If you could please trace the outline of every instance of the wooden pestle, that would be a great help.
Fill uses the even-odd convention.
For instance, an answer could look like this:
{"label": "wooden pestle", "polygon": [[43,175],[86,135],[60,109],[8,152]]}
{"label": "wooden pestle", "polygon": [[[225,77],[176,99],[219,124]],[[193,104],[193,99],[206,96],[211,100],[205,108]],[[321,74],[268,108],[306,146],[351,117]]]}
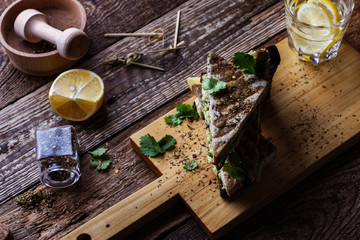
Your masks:
{"label": "wooden pestle", "polygon": [[60,55],[66,59],[75,60],[79,59],[84,56],[87,52],[90,44],[88,36],[82,31],[78,29],[74,28],[69,28],[63,31],[61,31],[49,25],[47,21],[46,15],[34,9],[28,9],[21,12],[17,17],[14,23],[14,29],[17,34],[22,38],[27,41],[35,43],[44,40],[55,44]]}

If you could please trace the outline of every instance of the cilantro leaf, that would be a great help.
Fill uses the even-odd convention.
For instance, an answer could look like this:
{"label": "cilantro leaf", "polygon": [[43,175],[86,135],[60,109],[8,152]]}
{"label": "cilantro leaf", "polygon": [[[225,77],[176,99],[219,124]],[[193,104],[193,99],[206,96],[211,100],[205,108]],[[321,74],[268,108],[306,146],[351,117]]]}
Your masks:
{"label": "cilantro leaf", "polygon": [[216,80],[212,78],[208,79],[209,78],[204,78],[202,84],[202,88],[208,92],[209,94],[213,95],[217,93],[221,90],[226,89],[226,82],[220,81],[221,80]]}
{"label": "cilantro leaf", "polygon": [[233,64],[239,68],[237,69],[243,70],[245,74],[256,74],[256,73],[255,69],[257,60],[251,55],[243,52],[238,52],[234,54],[233,60]]}
{"label": "cilantro leaf", "polygon": [[92,152],[88,152],[92,155],[94,159],[90,160],[89,164],[91,169],[97,168],[96,169],[99,171],[103,171],[107,170],[110,165],[112,161],[109,157],[105,154],[108,149],[104,148],[100,148]]}
{"label": "cilantro leaf", "polygon": [[97,170],[102,171],[104,171],[108,170],[109,167],[112,162],[112,161],[111,159],[107,159],[105,160],[104,160],[97,166]]}
{"label": "cilantro leaf", "polygon": [[241,156],[235,151],[230,154],[228,159],[232,167],[236,169],[242,169],[243,167],[241,160]]}
{"label": "cilantro leaf", "polygon": [[99,160],[92,159],[91,161],[90,159],[90,168],[92,169],[97,168],[99,164]]}
{"label": "cilantro leaf", "polygon": [[157,142],[154,137],[149,134],[145,135],[140,138],[140,150],[144,155],[148,156],[153,157],[164,154],[166,150],[170,149],[172,147],[176,144],[176,140],[170,135],[166,135],[158,140]]}
{"label": "cilantro leaf", "polygon": [[169,115],[164,118],[165,122],[170,125],[175,126],[179,125],[182,123],[182,119],[188,118],[189,119],[195,120],[199,118],[199,116],[197,112],[194,109],[192,104],[181,104],[176,107],[176,113],[174,114]]}
{"label": "cilantro leaf", "polygon": [[209,152],[211,151],[207,152],[207,155],[212,158],[213,158],[213,152]]}
{"label": "cilantro leaf", "polygon": [[233,178],[243,183],[246,181],[247,177],[247,176],[244,170],[240,169],[236,169],[236,168],[232,166],[230,162],[225,162],[223,166],[223,171],[225,171]]}
{"label": "cilantro leaf", "polygon": [[182,122],[182,120],[174,115],[175,114],[172,114],[164,117],[165,122],[169,125],[176,126],[181,124]]}
{"label": "cilantro leaf", "polygon": [[146,135],[145,135],[140,138],[140,150],[143,154],[147,156],[154,157],[160,154],[163,154],[164,152],[157,142],[154,137],[149,134],[148,134]]}
{"label": "cilantro leaf", "polygon": [[175,116],[181,119],[188,118],[195,120],[199,117],[197,112],[194,110],[193,105],[194,104],[181,104],[176,107],[176,111]]}
{"label": "cilantro leaf", "polygon": [[165,136],[160,138],[157,142],[163,151],[164,152],[172,147],[174,147],[176,143],[176,140],[170,135],[165,135]]}
{"label": "cilantro leaf", "polygon": [[89,151],[90,154],[95,158],[99,158],[103,156],[106,152],[108,149],[104,148],[99,148],[96,150],[91,152]]}
{"label": "cilantro leaf", "polygon": [[198,162],[195,160],[190,160],[192,161],[187,161],[183,164],[183,168],[190,171],[195,169],[198,165]]}

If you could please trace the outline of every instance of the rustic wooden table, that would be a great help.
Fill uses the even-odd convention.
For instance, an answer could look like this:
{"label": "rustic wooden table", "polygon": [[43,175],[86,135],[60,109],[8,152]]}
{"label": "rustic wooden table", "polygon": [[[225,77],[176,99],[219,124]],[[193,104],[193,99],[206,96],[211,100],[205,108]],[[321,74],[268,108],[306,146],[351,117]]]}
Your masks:
{"label": "rustic wooden table", "polygon": [[[192,96],[185,82],[186,77],[198,75],[204,69],[207,52],[214,50],[228,57],[236,51],[245,51],[276,43],[286,37],[283,1],[276,0],[254,1],[204,1],[190,0],[140,1],[126,0],[120,1],[80,0],[88,14],[88,34],[91,40],[90,52],[75,66],[95,71],[104,79],[106,91],[103,105],[95,115],[85,122],[75,123],[62,119],[52,111],[47,99],[49,88],[54,77],[36,77],[25,75],[12,66],[2,47],[0,52],[0,223],[5,223],[12,232],[15,239],[59,239],[105,210],[154,180],[156,176],[132,149],[128,137]],[[357,239],[360,235],[360,143],[357,144],[306,179],[272,203],[231,231],[224,239]],[[75,125],[81,144],[81,164],[82,176],[77,186],[57,191],[51,201],[39,204],[32,210],[14,204],[15,197],[22,193],[44,188],[38,181],[38,169],[35,163],[35,144],[34,133],[36,129],[61,125],[70,124]],[[130,239],[208,239],[205,234],[183,205],[177,205],[154,219],[140,231],[132,235]],[[122,55],[132,51],[143,51],[172,45],[177,10],[182,10],[179,39],[186,42],[186,48],[165,56],[147,55],[141,61],[166,68],[165,72],[144,69],[134,66],[106,66],[101,63],[113,54]],[[85,152],[106,146],[113,161],[111,169],[104,174],[89,168],[90,156]],[[107,32],[141,32],[152,31],[158,27],[164,30],[165,40],[152,44],[145,38],[106,38],[102,35]],[[357,1],[345,39],[360,52],[360,5]],[[1,12],[14,0],[5,0],[0,3]]]}

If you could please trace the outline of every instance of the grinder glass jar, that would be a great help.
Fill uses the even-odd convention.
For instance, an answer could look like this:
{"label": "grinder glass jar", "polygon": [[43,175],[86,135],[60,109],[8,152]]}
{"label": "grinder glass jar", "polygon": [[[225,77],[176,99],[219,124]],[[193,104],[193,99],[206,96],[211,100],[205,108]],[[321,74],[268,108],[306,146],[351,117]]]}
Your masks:
{"label": "grinder glass jar", "polygon": [[78,146],[78,142],[74,128],[69,125],[63,126],[45,129],[36,130],[36,161],[40,171],[40,181],[47,186],[55,188],[62,188],[70,186],[77,182],[81,175],[79,165]]}

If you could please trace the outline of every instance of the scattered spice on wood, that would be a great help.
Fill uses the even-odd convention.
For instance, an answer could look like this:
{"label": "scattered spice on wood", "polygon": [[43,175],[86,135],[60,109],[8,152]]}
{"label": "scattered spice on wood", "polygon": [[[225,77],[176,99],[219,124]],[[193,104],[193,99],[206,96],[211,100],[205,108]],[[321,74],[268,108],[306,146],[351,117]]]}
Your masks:
{"label": "scattered spice on wood", "polygon": [[14,199],[15,204],[16,204],[26,209],[33,209],[38,208],[41,206],[43,206],[51,208],[56,200],[56,196],[54,192],[52,191],[45,190],[41,189],[37,189],[33,190],[30,190],[18,196]]}
{"label": "scattered spice on wood", "polygon": [[65,205],[62,209],[62,211],[60,212],[65,213],[66,209],[67,211],[67,206]]}
{"label": "scattered spice on wood", "polygon": [[196,130],[188,124],[189,125],[187,125],[190,130]]}

